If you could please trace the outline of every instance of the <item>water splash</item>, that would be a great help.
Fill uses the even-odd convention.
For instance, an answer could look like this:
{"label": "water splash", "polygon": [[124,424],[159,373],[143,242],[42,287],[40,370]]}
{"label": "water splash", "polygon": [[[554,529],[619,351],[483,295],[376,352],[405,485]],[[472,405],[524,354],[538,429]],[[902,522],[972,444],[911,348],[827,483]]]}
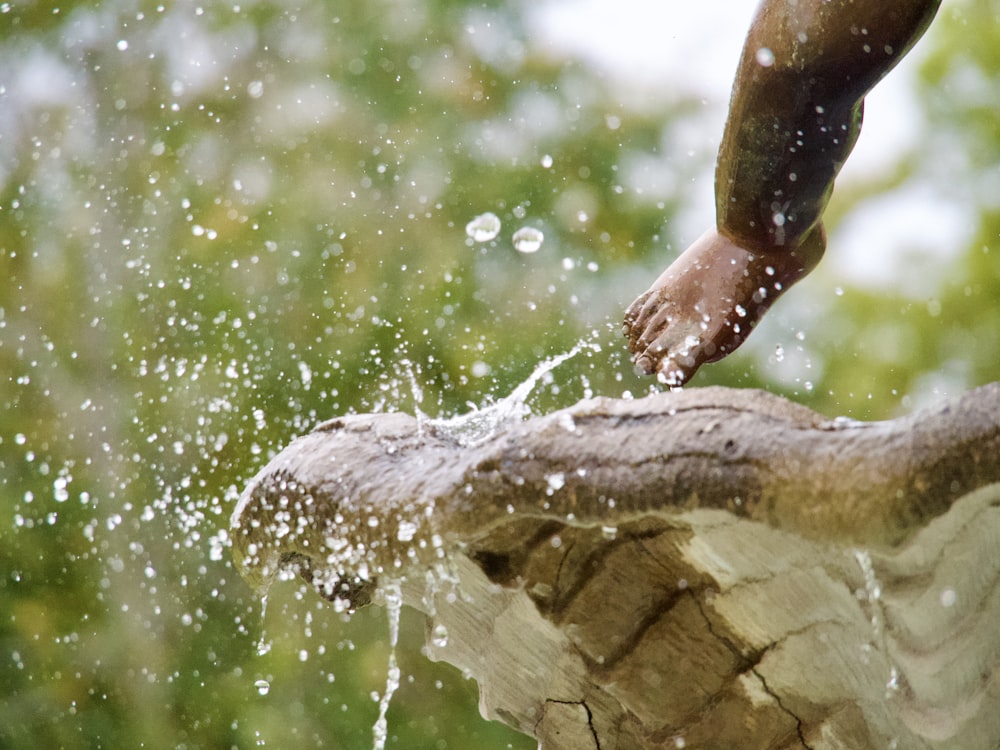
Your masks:
{"label": "water splash", "polygon": [[420,367],[408,358],[404,358],[400,360],[400,364],[407,379],[410,387],[410,391],[413,402],[414,413],[417,418],[418,430],[418,435],[422,435],[423,428],[428,418],[421,408],[424,398],[424,394],[423,389],[418,379],[420,372]]}
{"label": "water splash", "polygon": [[386,681],[386,685],[379,701],[379,715],[373,727],[373,750],[384,750],[388,734],[387,713],[392,697],[399,685],[401,676],[396,657],[402,601],[402,595],[399,581],[389,581],[384,586],[385,603],[389,626],[389,644],[390,648]]}
{"label": "water splash", "polygon": [[477,445],[491,438],[505,426],[519,421],[531,413],[526,401],[540,380],[559,365],[575,356],[585,349],[597,352],[601,350],[600,344],[592,341],[581,341],[569,351],[549,358],[541,362],[530,375],[507,396],[482,408],[473,407],[471,412],[444,419],[433,419],[428,421],[429,427],[437,434],[447,438],[465,447]]}
{"label": "water splash", "polygon": [[[425,546],[434,558],[433,567],[426,571],[424,601],[433,625],[429,643],[436,648],[446,648],[453,639],[444,624],[435,622],[434,598],[440,594],[448,602],[463,596],[444,540],[424,522],[427,507],[414,507],[414,514],[396,518],[397,524],[383,524],[378,516],[363,512],[355,521],[338,519],[337,528],[316,545],[317,556],[308,560],[300,554],[277,555],[281,563],[266,570],[280,581],[302,575],[324,597],[333,601],[336,611],[346,611],[369,601],[370,594],[382,598],[389,622],[389,655],[384,690],[374,697],[379,713],[372,727],[373,750],[385,750],[390,736],[387,715],[392,699],[401,683],[397,652],[402,594],[400,580],[386,580],[375,549],[391,547],[406,550]],[[495,435],[498,431],[532,413],[527,401],[555,368],[585,350],[589,352],[603,351],[596,331],[567,351],[540,362],[527,378],[502,399],[464,415],[447,419],[429,419],[419,408],[425,397],[420,384],[420,367],[407,358],[400,358],[399,379],[392,384],[394,395],[404,394],[408,383],[421,429],[463,445],[474,445]],[[279,547],[303,531],[290,515],[275,518],[262,548],[255,545],[254,559],[260,564],[272,544]],[[282,478],[280,491],[289,513],[308,518],[313,511],[311,494],[291,478]],[[271,650],[265,627],[267,596],[261,598],[261,630],[256,652],[262,656]],[[261,696],[269,693],[271,676],[261,674],[253,686]],[[567,478],[560,473],[549,476],[549,486],[552,492],[562,491]],[[351,527],[374,539],[372,546],[357,544],[349,532]],[[248,489],[234,512],[234,519],[241,518],[241,510],[253,495]],[[567,415],[558,422],[565,430],[576,430],[573,419]]]}

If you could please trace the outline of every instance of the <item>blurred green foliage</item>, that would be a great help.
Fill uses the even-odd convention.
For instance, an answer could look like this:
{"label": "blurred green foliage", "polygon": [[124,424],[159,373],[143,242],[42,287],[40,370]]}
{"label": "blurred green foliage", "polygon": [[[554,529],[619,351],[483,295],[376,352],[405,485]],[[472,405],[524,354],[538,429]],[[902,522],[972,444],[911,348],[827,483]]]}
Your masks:
{"label": "blurred green foliage", "polygon": [[[644,394],[651,384],[632,374],[617,328],[622,309],[680,249],[673,224],[692,174],[709,166],[714,152],[672,152],[673,131],[692,126],[703,104],[666,93],[639,108],[624,106],[612,79],[546,51],[526,22],[526,4],[420,0],[290,4],[262,0],[237,4],[113,2],[0,3],[0,661],[0,748],[367,747],[385,677],[387,629],[380,609],[345,618],[291,584],[275,587],[264,623],[259,599],[236,575],[220,532],[245,481],[283,445],[321,419],[344,412],[400,409],[442,416],[508,393],[541,360],[590,336],[603,346],[560,367],[531,403],[540,413],[590,395]],[[935,395],[1000,378],[1000,208],[998,204],[1000,35],[996,2],[970,0],[941,13],[920,88],[927,146],[885,180],[838,197],[844,214],[867,196],[925,179],[970,187],[958,194],[978,215],[973,242],[942,266],[931,298],[906,290],[843,289],[821,270],[806,293],[791,292],[742,352],[700,374],[694,383],[766,387],[829,413],[881,419]],[[400,658],[405,680],[389,711],[390,747],[531,747],[533,743],[477,716],[475,686],[420,655],[424,623],[405,612]],[[655,196],[639,188],[627,166],[647,158],[672,175]],[[498,214],[505,228],[495,241],[474,245],[464,224],[486,210]],[[521,225],[543,229],[546,243],[534,256],[514,252],[509,235]],[[263,626],[272,649],[257,656]]]}

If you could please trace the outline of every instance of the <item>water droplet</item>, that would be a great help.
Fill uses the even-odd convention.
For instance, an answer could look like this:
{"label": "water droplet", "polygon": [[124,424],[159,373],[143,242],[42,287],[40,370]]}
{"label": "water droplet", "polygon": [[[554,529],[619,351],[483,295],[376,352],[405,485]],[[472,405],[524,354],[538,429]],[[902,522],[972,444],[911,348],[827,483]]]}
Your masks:
{"label": "water droplet", "polygon": [[561,489],[565,484],[565,474],[561,472],[550,474],[545,477],[550,491],[555,491]]}
{"label": "water droplet", "polygon": [[408,521],[401,521],[398,528],[397,535],[398,542],[409,542],[413,540],[418,528],[415,523]]}
{"label": "water droplet", "polygon": [[67,487],[68,482],[66,477],[57,477],[53,483],[53,491],[55,502],[64,502],[69,499],[69,494]]}
{"label": "water droplet", "polygon": [[501,229],[501,221],[495,214],[488,212],[477,216],[466,225],[466,234],[476,242],[487,242],[495,239]]}
{"label": "water droplet", "polygon": [[528,254],[537,252],[541,247],[544,240],[544,234],[539,230],[532,227],[523,227],[514,233],[512,240],[515,249],[522,253]]}
{"label": "water droplet", "polygon": [[313,374],[311,367],[305,362],[299,360],[298,364],[298,368],[300,372],[300,377],[303,385],[306,390],[309,390],[311,385]]}
{"label": "water droplet", "polygon": [[899,681],[899,673],[897,668],[894,665],[890,670],[890,675],[887,681],[886,686],[887,693],[892,693],[898,690],[900,686]]}
{"label": "water droplet", "polygon": [[432,642],[434,646],[442,648],[448,645],[448,632],[446,627],[442,624],[436,624],[432,631]]}
{"label": "water droplet", "polygon": [[767,47],[762,47],[757,50],[755,57],[758,64],[765,68],[770,67],[775,63],[775,57],[773,51]]}
{"label": "water droplet", "polygon": [[551,155],[547,154],[542,157],[541,162],[541,166],[546,169],[552,168],[553,163],[553,159]]}
{"label": "water droplet", "polygon": [[263,679],[259,679],[254,683],[254,687],[255,687],[259,695],[264,696],[268,694],[270,689],[270,684],[267,680]]}

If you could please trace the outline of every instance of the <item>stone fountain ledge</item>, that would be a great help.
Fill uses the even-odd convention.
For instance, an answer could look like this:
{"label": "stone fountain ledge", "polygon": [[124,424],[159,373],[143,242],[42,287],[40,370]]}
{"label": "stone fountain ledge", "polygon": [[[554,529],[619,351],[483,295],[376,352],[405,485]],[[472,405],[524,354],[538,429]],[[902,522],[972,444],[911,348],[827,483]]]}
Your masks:
{"label": "stone fountain ledge", "polygon": [[404,602],[428,613],[428,654],[465,670],[479,682],[482,712],[539,739],[543,748],[940,748],[977,750],[999,744],[1000,587],[1000,383],[898,419],[871,423],[830,420],[781,398],[759,391],[704,388],[632,400],[590,399],[550,415],[510,423],[476,445],[463,446],[426,421],[402,414],[357,415],[330,420],[290,444],[252,480],[233,514],[231,536],[240,571],[258,589],[291,572],[307,578],[321,595],[353,608],[369,603],[381,580],[401,581]]}

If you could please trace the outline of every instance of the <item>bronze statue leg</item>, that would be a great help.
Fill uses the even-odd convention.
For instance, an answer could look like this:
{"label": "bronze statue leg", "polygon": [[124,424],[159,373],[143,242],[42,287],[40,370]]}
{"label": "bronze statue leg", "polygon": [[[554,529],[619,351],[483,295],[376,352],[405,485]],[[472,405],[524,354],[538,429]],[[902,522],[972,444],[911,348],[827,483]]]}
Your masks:
{"label": "bronze statue leg", "polygon": [[672,386],[682,386],[703,363],[718,360],[735,350],[778,297],[819,263],[826,245],[821,219],[836,177],[860,133],[864,96],[916,42],[931,21],[941,0],[764,0],[750,28],[738,70],[716,168],[716,226],[691,245],[626,311],[623,329],[638,369]]}
{"label": "bronze statue leg", "polygon": [[789,286],[810,271],[822,256],[825,239],[822,225],[817,225],[800,246],[792,250],[751,252],[716,230],[708,230],[678,258],[628,310],[625,323],[637,367],[646,374],[657,373],[663,383],[679,387],[690,378],[701,364],[722,359],[741,344],[766,311]]}

